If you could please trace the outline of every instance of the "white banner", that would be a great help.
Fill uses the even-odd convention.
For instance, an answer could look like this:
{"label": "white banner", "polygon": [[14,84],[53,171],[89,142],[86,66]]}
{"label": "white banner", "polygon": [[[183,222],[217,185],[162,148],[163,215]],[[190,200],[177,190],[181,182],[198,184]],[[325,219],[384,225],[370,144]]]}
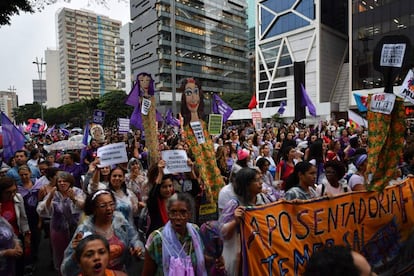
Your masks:
{"label": "white banner", "polygon": [[398,43],[400,44],[384,44],[382,49],[381,54],[380,66],[385,66],[396,67],[400,68],[402,65],[403,59],[405,54],[406,44],[402,43]]}
{"label": "white banner", "polygon": [[187,165],[187,154],[185,150],[163,150],[165,151],[161,151],[162,160],[166,161],[166,165],[164,169],[164,174],[178,173],[185,172],[190,172],[191,168]]}
{"label": "white banner", "polygon": [[97,155],[100,159],[100,163],[99,167],[111,166],[112,165],[128,162],[128,159],[126,150],[126,146],[125,142],[121,142],[119,143],[115,143],[100,147],[97,150]]}

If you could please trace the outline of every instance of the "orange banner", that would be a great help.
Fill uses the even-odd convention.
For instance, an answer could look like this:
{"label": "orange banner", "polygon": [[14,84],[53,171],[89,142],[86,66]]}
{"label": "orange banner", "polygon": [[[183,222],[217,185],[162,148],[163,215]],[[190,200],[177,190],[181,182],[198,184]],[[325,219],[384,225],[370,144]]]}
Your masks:
{"label": "orange banner", "polygon": [[358,192],[350,193],[331,198],[325,197],[308,201],[283,201],[260,207],[250,209],[246,212],[242,232],[243,275],[302,275],[308,260],[314,251],[326,245],[343,245],[348,246],[364,255],[374,269],[379,268],[397,256],[399,250],[413,230],[414,222],[414,178],[410,178],[400,184],[386,188],[381,194],[377,192]]}

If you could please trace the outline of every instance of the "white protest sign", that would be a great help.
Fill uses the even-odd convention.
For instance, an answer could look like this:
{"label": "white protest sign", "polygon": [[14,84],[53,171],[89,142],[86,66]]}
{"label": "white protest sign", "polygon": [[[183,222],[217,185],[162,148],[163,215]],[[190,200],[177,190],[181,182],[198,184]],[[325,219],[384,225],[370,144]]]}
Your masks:
{"label": "white protest sign", "polygon": [[399,69],[402,65],[403,59],[405,54],[406,44],[404,43],[400,43],[398,44],[384,44],[381,52],[381,56],[380,65],[383,66],[398,67]]}
{"label": "white protest sign", "polygon": [[205,143],[205,138],[203,132],[203,128],[200,122],[198,121],[196,122],[191,122],[190,124],[195,136],[197,140],[198,144],[202,144]]}
{"label": "white protest sign", "polygon": [[130,119],[126,118],[118,118],[119,125],[118,126],[118,133],[128,133],[130,129]]}
{"label": "white protest sign", "polygon": [[149,99],[143,98],[141,109],[141,113],[144,115],[148,115],[151,105],[151,101]]}
{"label": "white protest sign", "polygon": [[111,166],[111,165],[123,163],[128,162],[127,154],[126,150],[126,146],[125,142],[121,142],[119,143],[115,143],[100,147],[97,150],[97,155],[100,159],[100,163],[99,167]]}
{"label": "white protest sign", "polygon": [[414,104],[414,74],[412,70],[409,70],[403,82],[399,93],[398,96],[408,100],[409,101]]}
{"label": "white protest sign", "polygon": [[165,168],[164,169],[164,174],[178,173],[185,172],[190,172],[191,168],[187,165],[187,154],[185,150],[163,150],[165,151],[161,151],[162,160],[164,160],[166,164]]}
{"label": "white protest sign", "polygon": [[379,93],[378,94],[374,94],[371,98],[370,111],[375,112],[377,112],[385,114],[391,114],[391,113],[393,109],[396,97],[394,94],[388,93]]}

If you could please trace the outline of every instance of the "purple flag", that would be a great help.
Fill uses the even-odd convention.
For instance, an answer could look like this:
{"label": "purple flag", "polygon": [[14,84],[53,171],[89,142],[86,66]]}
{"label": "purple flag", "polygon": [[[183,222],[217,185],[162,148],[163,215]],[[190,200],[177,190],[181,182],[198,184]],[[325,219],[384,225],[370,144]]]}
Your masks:
{"label": "purple flag", "polygon": [[310,114],[315,117],[317,116],[316,113],[316,109],[309,96],[303,85],[304,84],[301,84],[302,98],[302,106],[307,106]]}
{"label": "purple flag", "polygon": [[164,120],[161,113],[157,110],[156,111],[156,121],[159,122],[163,122]]}
{"label": "purple flag", "polygon": [[223,115],[223,122],[227,121],[233,112],[233,109],[226,103],[216,94],[213,94],[212,110],[214,114],[219,114]]}
{"label": "purple flag", "polygon": [[55,125],[52,126],[52,127],[47,130],[46,135],[51,135],[54,129],[55,129]]}
{"label": "purple flag", "polygon": [[[89,131],[89,121],[87,121],[85,126],[84,129],[84,133],[82,141],[83,144],[87,146],[88,145]],[[83,164],[84,164],[84,159],[86,158],[87,152],[88,147],[83,147],[81,151],[80,163]]]}
{"label": "purple flag", "polygon": [[136,82],[133,87],[127,98],[125,102],[127,105],[134,106],[134,107],[139,105],[139,99],[138,82]]}
{"label": "purple flag", "polygon": [[26,140],[24,135],[9,119],[4,112],[1,112],[2,117],[1,118],[2,127],[3,141],[3,157],[6,162],[8,162],[10,158],[14,156],[14,153],[18,150],[22,149]]}
{"label": "purple flag", "polygon": [[285,111],[285,106],[286,104],[283,100],[280,104],[279,108],[277,112],[278,114],[282,115]]}
{"label": "purple flag", "polygon": [[166,124],[172,126],[180,127],[180,123],[178,119],[177,119],[172,116],[172,112],[171,108],[169,109],[168,109],[166,113],[165,120]]}
{"label": "purple flag", "polygon": [[132,115],[131,113],[130,124],[132,125],[138,129],[143,130],[143,126],[141,112],[139,105],[136,105],[134,109]]}

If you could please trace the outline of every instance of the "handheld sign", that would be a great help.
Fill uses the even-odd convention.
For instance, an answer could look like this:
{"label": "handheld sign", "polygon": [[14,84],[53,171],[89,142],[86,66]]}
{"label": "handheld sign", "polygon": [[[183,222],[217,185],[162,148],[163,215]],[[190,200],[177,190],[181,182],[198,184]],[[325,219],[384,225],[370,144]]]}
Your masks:
{"label": "handheld sign", "polygon": [[411,58],[411,47],[410,40],[406,36],[400,35],[395,35],[393,36],[385,36],[379,41],[374,50],[373,57],[373,63],[374,69],[382,73],[383,74],[384,90],[385,93],[393,93],[393,83],[395,79],[402,71],[408,65]]}
{"label": "handheld sign", "polygon": [[220,135],[222,131],[223,119],[223,115],[219,114],[209,114],[209,119],[208,130],[211,136],[212,135]]}
{"label": "handheld sign", "polygon": [[190,172],[191,168],[187,165],[187,154],[185,150],[166,150],[161,152],[162,159],[166,162],[166,165],[164,169],[164,174],[178,173],[185,172]]}
{"label": "handheld sign", "polygon": [[414,104],[414,74],[412,70],[409,70],[403,82],[399,93],[398,96],[407,100]]}
{"label": "handheld sign", "polygon": [[105,113],[105,111],[101,110],[94,110],[93,117],[93,123],[95,123],[101,125],[104,123]]}
{"label": "handheld sign", "polygon": [[111,166],[112,165],[128,162],[128,161],[125,142],[121,142],[119,143],[115,143],[100,147],[97,150],[97,155],[100,159],[100,163],[99,167]]}
{"label": "handheld sign", "polygon": [[123,134],[128,133],[130,129],[130,119],[126,118],[118,118],[118,133]]}
{"label": "handheld sign", "polygon": [[391,114],[391,113],[393,109],[396,97],[394,94],[388,93],[377,93],[379,94],[374,94],[371,99],[370,110],[373,112],[377,112],[385,114]]}

